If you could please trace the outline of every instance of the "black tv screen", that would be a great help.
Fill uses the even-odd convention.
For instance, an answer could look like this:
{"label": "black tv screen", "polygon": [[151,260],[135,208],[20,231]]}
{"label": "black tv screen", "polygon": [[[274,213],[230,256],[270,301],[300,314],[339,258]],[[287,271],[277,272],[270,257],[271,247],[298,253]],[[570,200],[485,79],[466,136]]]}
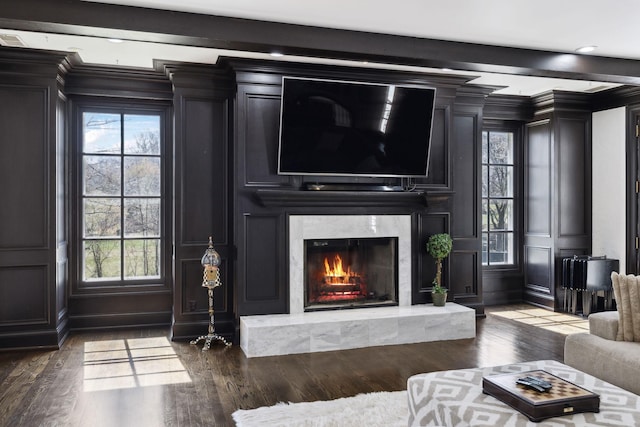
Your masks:
{"label": "black tv screen", "polygon": [[314,175],[388,177],[426,177],[428,169],[431,133],[436,92],[434,88],[287,77],[283,77],[282,90],[278,163],[278,173],[284,175]]}

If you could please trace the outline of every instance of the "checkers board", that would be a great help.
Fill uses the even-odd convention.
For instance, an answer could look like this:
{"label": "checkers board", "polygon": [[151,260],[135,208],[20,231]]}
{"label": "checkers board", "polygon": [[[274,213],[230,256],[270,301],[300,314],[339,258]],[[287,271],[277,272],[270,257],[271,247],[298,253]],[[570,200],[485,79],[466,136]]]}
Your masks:
{"label": "checkers board", "polygon": [[[498,399],[524,414],[532,421],[536,422],[547,418],[585,412],[599,412],[599,406],[600,400],[599,395],[549,373],[543,370],[493,375],[482,377],[483,393],[488,394]],[[550,382],[553,387],[547,392],[539,392],[517,383],[518,378],[532,376]]]}

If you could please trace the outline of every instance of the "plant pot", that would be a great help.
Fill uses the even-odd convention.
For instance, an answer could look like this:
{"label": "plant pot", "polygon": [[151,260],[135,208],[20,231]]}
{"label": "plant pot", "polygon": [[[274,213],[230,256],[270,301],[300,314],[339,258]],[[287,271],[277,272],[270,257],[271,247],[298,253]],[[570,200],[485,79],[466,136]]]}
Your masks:
{"label": "plant pot", "polygon": [[447,295],[446,291],[445,293],[432,293],[432,297],[433,305],[436,306],[445,306]]}

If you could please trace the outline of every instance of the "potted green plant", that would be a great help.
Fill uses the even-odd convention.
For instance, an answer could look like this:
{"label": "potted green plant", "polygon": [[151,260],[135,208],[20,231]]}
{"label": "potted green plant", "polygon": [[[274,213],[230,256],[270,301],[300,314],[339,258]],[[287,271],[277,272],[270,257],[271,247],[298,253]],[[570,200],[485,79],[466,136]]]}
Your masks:
{"label": "potted green plant", "polygon": [[442,261],[451,253],[453,241],[448,233],[437,234],[431,235],[426,245],[427,252],[435,259],[436,265],[436,275],[432,283],[432,299],[435,306],[444,306],[447,298],[447,288],[442,286]]}

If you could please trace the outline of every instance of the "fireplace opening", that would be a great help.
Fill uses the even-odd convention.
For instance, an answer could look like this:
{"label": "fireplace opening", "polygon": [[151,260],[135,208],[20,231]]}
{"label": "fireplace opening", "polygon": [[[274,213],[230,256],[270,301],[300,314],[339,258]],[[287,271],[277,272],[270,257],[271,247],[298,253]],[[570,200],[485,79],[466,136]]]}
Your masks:
{"label": "fireplace opening", "polygon": [[305,268],[305,311],[392,305],[398,305],[398,237],[393,237],[379,238],[315,239],[304,240]]}

